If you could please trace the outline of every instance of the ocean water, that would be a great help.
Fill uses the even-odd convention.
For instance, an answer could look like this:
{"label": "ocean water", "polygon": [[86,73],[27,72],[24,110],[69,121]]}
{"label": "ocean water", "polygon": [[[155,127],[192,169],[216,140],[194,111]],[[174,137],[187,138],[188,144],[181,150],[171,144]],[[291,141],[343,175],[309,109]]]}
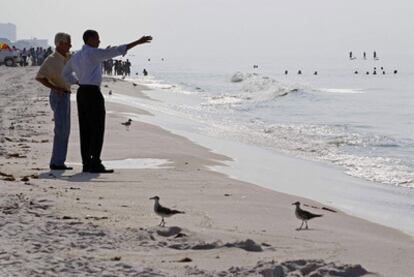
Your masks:
{"label": "ocean water", "polygon": [[[125,117],[154,124],[231,158],[225,165],[212,168],[231,177],[277,191],[312,199],[365,219],[398,229],[414,236],[414,146],[413,109],[414,97],[411,87],[414,69],[405,56],[383,57],[379,60],[367,59],[348,60],[347,54],[330,57],[306,57],[306,53],[301,57],[258,58],[254,59],[223,57],[219,59],[157,58],[132,60],[134,65],[133,76],[125,79],[149,87],[145,92],[151,99],[119,94],[115,91],[106,96],[106,101],[122,104],[151,112],[154,116],[144,116],[137,113],[124,113]],[[142,76],[143,67],[149,72],[149,76]],[[371,74],[376,67],[377,75]],[[302,75],[296,74],[300,68]]]}
{"label": "ocean water", "polygon": [[[212,59],[158,58],[135,60],[133,79],[152,88],[163,100],[151,107],[170,115],[190,120],[197,125],[196,132],[216,138],[249,144],[271,151],[288,154],[297,157],[335,165],[349,175],[389,186],[414,188],[414,93],[412,84],[414,69],[406,55],[385,55],[378,60],[372,58],[349,60],[346,52],[328,57],[270,57],[251,59],[241,59],[226,57]],[[145,77],[140,73],[144,67],[151,74]],[[301,75],[297,74],[298,70],[302,71]]]}

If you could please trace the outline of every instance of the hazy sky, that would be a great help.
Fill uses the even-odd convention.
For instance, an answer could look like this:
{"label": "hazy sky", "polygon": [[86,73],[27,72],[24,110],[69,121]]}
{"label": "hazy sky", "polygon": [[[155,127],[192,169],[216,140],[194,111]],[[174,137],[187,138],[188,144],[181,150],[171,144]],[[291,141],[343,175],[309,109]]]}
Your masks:
{"label": "hazy sky", "polygon": [[56,0],[0,0],[0,22],[17,24],[18,39],[35,37],[48,39],[52,45],[55,32],[64,31],[72,35],[73,49],[78,49],[83,44],[81,38],[83,31],[88,28],[95,29],[101,34],[101,46],[114,45],[131,41],[145,34],[155,37],[152,45],[134,49],[134,53],[164,56],[206,55],[211,56],[224,54],[233,55],[250,53],[291,52],[320,52],[336,50],[342,51],[367,49],[380,51],[397,51],[406,52],[414,49],[413,29],[414,23],[414,1],[410,0],[230,0],[119,0],[115,1],[83,0],[60,1]]}

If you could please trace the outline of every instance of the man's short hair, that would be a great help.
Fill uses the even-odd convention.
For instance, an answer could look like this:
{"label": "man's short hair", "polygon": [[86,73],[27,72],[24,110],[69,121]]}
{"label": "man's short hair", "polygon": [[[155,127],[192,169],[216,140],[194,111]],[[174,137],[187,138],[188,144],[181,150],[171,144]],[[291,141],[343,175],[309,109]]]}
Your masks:
{"label": "man's short hair", "polygon": [[55,35],[55,39],[54,40],[55,46],[58,46],[61,42],[66,43],[70,41],[71,39],[70,35],[66,33],[60,32]]}
{"label": "man's short hair", "polygon": [[83,35],[83,40],[85,44],[87,43],[88,39],[92,37],[96,37],[98,36],[98,32],[94,30],[86,30]]}

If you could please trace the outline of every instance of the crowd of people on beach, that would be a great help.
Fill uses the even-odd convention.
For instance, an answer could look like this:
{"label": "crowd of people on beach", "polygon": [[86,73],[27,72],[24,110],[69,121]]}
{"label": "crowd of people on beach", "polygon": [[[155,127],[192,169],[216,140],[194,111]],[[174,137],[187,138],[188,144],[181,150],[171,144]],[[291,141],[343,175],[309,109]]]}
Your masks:
{"label": "crowd of people on beach", "polygon": [[[41,47],[33,47],[29,49],[23,48],[23,50],[17,49],[14,45],[11,49],[19,54],[18,65],[23,66],[42,66],[43,62],[49,55],[53,53],[52,47],[45,48]],[[131,72],[131,63],[128,59],[125,61],[113,59],[109,59],[103,62],[103,73],[107,75],[122,76],[130,76]]]}
{"label": "crowd of people on beach", "polygon": [[21,65],[24,66],[28,65],[28,64],[27,60],[30,59],[32,67],[33,66],[40,66],[43,62],[49,55],[53,53],[51,46],[46,49],[45,49],[41,47],[37,47],[35,48],[31,48],[27,51],[25,47],[21,52],[22,61]]}
{"label": "crowd of people on beach", "polygon": [[127,59],[126,61],[111,59],[109,59],[103,62],[103,71],[106,75],[123,76],[130,76],[131,72],[131,62]]}
{"label": "crowd of people on beach", "polygon": [[18,54],[18,62],[17,64],[24,67],[25,66],[40,66],[43,62],[49,55],[53,53],[53,51],[51,47],[46,48],[40,47],[33,47],[28,49],[24,48],[22,50],[17,48],[13,46],[12,49],[14,51]]}
{"label": "crowd of people on beach", "polygon": [[[10,50],[15,51],[18,55],[18,63],[15,65],[19,65],[23,67],[28,66],[42,66],[43,62],[49,55],[53,53],[52,47],[45,48],[41,47],[33,47],[28,49],[24,48],[21,50],[13,46]],[[104,60],[102,69],[104,74],[108,75],[119,76],[131,76],[131,62],[127,59],[126,61],[113,59],[109,59],[105,61]],[[144,68],[143,74],[146,76],[148,74]]]}

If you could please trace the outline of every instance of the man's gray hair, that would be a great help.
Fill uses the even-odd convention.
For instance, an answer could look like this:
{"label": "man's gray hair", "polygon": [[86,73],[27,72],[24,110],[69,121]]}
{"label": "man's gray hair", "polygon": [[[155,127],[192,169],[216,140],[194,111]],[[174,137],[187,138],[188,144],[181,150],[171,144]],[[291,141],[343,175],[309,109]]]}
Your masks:
{"label": "man's gray hair", "polygon": [[71,38],[69,34],[61,32],[59,34],[58,32],[55,36],[54,43],[55,41],[55,46],[58,46],[61,42],[65,43],[69,41],[70,41]]}

